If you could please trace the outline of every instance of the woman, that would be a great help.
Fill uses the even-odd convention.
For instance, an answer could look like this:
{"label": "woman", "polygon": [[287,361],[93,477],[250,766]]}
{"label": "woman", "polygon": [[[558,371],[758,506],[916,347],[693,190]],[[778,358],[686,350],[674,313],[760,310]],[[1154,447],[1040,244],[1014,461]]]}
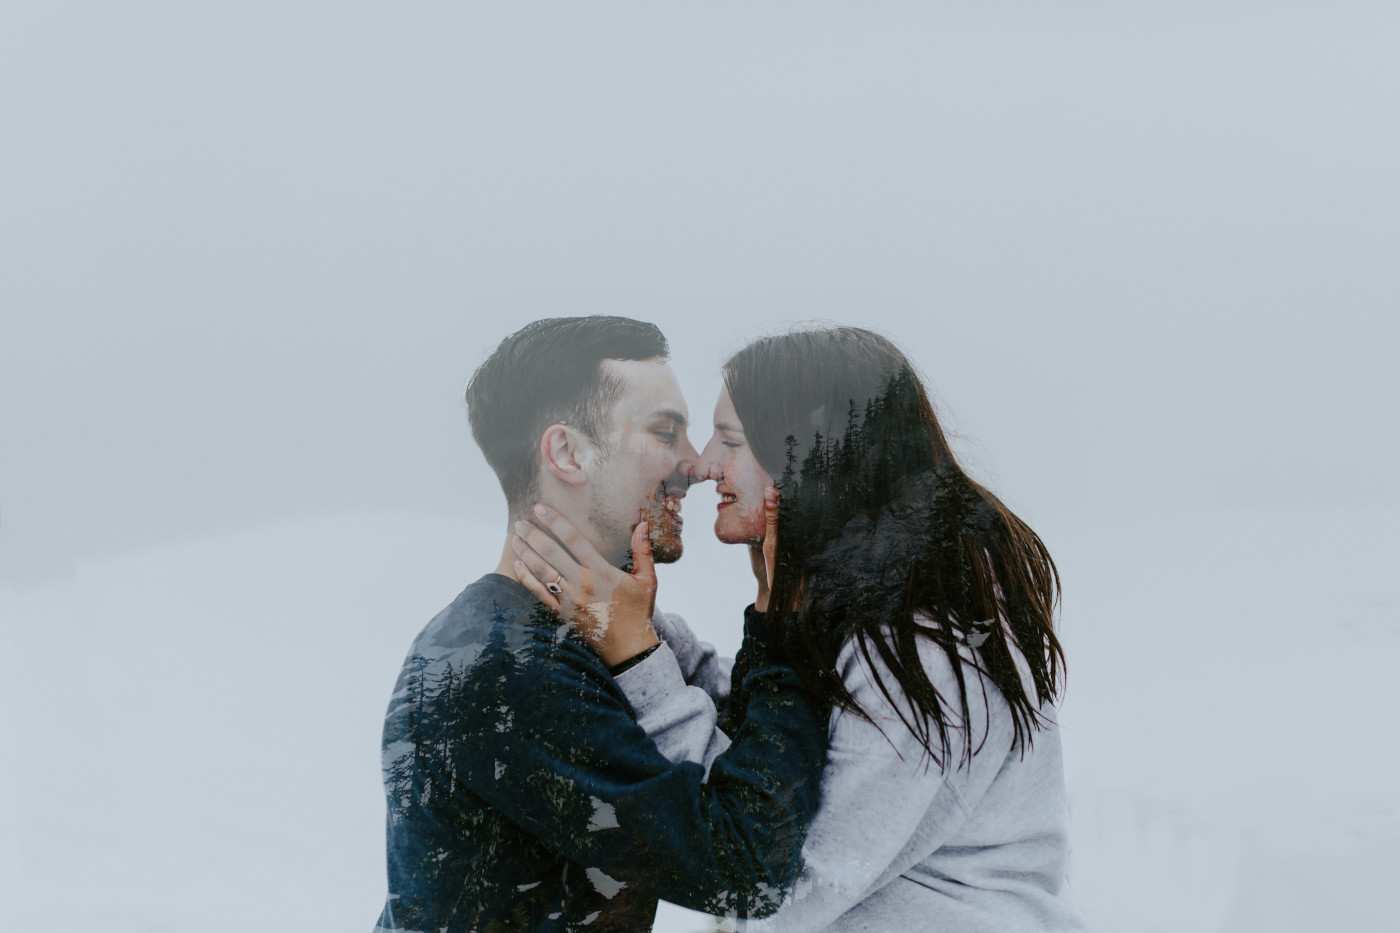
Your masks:
{"label": "woman", "polygon": [[[815,694],[831,705],[828,756],[822,779],[822,804],[803,848],[804,872],[776,915],[748,926],[750,930],[1082,930],[1062,888],[1067,847],[1062,762],[1053,705],[1063,686],[1064,658],[1051,622],[1059,578],[1041,539],[958,466],[912,365],[892,343],[871,331],[834,326],[755,340],[726,362],[713,435],[699,465],[721,494],[715,529],[721,541],[749,544],[759,584],[755,608],[768,610],[758,629]],[[775,479],[780,495],[776,528],[765,516],[764,491]],[[741,683],[742,651],[733,683]]]}
{"label": "woman", "polygon": [[832,704],[822,804],[804,847],[805,872],[778,915],[751,928],[791,930],[848,929],[1061,930],[1082,928],[1063,891],[1066,838],[1063,774],[1053,703],[1063,686],[1063,652],[1051,625],[1059,578],[1041,539],[958,466],[913,367],[892,342],[858,328],[824,328],[759,339],[726,362],[713,436],[701,457],[722,498],[715,530],[722,540],[752,544],[764,533],[763,488],[776,476],[781,499],[771,591],[766,629],[812,691]]}

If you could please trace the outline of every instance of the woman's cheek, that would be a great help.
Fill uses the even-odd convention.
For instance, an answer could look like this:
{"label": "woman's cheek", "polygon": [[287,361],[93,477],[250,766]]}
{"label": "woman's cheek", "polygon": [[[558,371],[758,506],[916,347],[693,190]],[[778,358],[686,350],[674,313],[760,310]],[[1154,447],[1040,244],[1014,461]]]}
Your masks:
{"label": "woman's cheek", "polygon": [[755,543],[763,541],[766,529],[761,499],[757,508],[751,507],[739,509],[739,516],[742,520],[744,534],[747,539]]}

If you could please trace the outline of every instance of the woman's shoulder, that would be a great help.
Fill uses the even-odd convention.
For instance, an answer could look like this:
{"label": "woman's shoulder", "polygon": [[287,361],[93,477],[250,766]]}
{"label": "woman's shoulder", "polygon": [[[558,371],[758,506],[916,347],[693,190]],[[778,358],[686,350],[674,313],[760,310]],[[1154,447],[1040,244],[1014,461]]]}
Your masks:
{"label": "woman's shoulder", "polygon": [[[970,733],[976,747],[1012,745],[1016,731],[1010,705],[990,677],[985,674],[978,650],[965,638],[939,639],[927,634],[913,636],[919,665],[940,699],[946,723],[965,741]],[[873,724],[888,732],[891,727],[908,733],[910,717],[918,714],[876,639],[895,657],[895,639],[889,626],[861,638],[853,635],[842,646],[835,666],[848,692]],[[1022,656],[1014,657],[1024,685],[1031,680],[1030,668]],[[930,628],[934,624],[927,616],[915,615],[915,620]],[[842,716],[860,716],[849,710],[838,710],[833,717]]]}
{"label": "woman's shoulder", "polygon": [[[881,646],[894,655],[896,651],[896,640],[891,626],[881,626],[878,630],[865,636],[853,635],[846,639],[839,652],[835,667],[848,689],[867,689],[876,676],[892,684],[894,675]],[[963,641],[954,638],[949,640],[956,648],[951,652],[944,642],[928,635],[916,634],[914,640],[920,665],[931,683],[940,690],[945,685],[956,687],[960,671],[964,679],[975,678],[979,662],[975,649]],[[915,615],[915,621],[923,626],[932,626],[927,616]]]}

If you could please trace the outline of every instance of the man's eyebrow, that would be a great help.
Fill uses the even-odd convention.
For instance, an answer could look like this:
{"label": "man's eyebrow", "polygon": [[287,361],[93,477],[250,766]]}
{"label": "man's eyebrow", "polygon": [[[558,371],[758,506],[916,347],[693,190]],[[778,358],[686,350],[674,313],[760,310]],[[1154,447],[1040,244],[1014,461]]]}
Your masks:
{"label": "man's eyebrow", "polygon": [[687,417],[679,411],[672,409],[665,409],[653,412],[653,417],[665,418],[674,422],[680,427],[685,427],[689,424]]}

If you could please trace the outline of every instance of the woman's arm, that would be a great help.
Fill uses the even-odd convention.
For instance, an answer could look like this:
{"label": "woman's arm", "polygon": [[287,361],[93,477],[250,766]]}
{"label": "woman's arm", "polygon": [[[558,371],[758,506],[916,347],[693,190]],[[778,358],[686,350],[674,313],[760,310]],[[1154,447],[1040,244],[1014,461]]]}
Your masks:
{"label": "woman's arm", "polygon": [[[731,685],[740,686],[754,666],[747,622],[745,644],[739,651],[743,670],[734,671],[734,662],[719,657],[712,645],[699,641],[680,617],[654,611],[655,576],[644,522],[633,529],[633,570],[630,575],[607,565],[570,522],[542,505],[536,510],[554,538],[524,523],[517,523],[516,552],[520,557],[515,566],[520,581],[548,607],[562,613],[582,636],[598,649],[634,710],[638,722],[669,761],[701,763],[707,778],[714,759],[727,749],[747,709],[747,697],[731,696]],[[772,561],[776,540],[777,494],[770,486],[767,498],[767,542],[752,559],[763,599]],[[649,600],[646,637],[638,637],[635,608]],[[716,725],[721,712],[726,716],[726,730]],[[634,646],[617,652],[619,642]]]}
{"label": "woman's arm", "polygon": [[658,611],[653,614],[652,623],[657,635],[671,648],[682,677],[688,686],[700,688],[717,706],[727,700],[731,690],[730,680],[734,662],[732,658],[722,656],[712,644],[699,639],[680,615]]}
{"label": "woman's arm", "polygon": [[[704,688],[687,683],[679,657],[664,633],[657,628],[663,643],[645,659],[613,677],[634,710],[639,725],[655,743],[659,752],[671,762],[691,761],[703,766],[707,779],[712,762],[730,746],[730,737],[717,727],[717,711],[715,702]],[[729,694],[726,682],[724,693]]]}

